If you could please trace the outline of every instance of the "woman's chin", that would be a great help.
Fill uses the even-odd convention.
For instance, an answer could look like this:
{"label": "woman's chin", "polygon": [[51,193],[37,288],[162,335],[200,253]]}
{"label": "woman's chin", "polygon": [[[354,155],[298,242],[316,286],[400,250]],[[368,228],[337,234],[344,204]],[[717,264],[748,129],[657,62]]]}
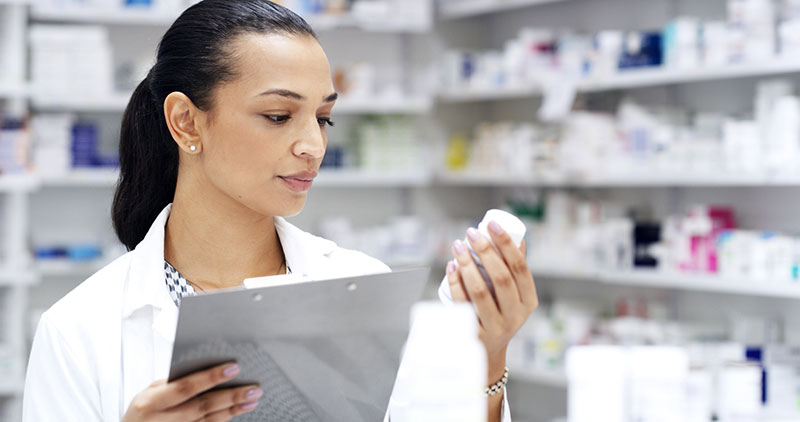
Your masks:
{"label": "woman's chin", "polygon": [[302,197],[296,197],[284,203],[280,208],[277,213],[273,214],[276,216],[285,217],[292,217],[298,215],[303,209],[306,203],[307,196],[302,194]]}

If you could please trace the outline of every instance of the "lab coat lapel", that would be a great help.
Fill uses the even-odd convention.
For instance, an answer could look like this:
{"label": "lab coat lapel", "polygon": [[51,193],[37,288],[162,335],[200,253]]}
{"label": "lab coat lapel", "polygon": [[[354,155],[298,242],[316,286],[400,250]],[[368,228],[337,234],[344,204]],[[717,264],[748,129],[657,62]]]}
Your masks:
{"label": "lab coat lapel", "polygon": [[125,409],[132,400],[134,396],[151,384],[153,380],[167,378],[171,353],[176,328],[178,311],[164,285],[164,242],[165,226],[172,206],[167,206],[156,219],[145,237],[134,250],[125,289],[123,312],[123,332],[122,336],[124,391],[123,396]]}
{"label": "lab coat lapel", "polygon": [[318,280],[331,278],[329,257],[336,247],[335,242],[312,235],[301,230],[280,217],[275,217],[275,226],[286,258],[286,262],[293,274],[299,274],[303,280]]}

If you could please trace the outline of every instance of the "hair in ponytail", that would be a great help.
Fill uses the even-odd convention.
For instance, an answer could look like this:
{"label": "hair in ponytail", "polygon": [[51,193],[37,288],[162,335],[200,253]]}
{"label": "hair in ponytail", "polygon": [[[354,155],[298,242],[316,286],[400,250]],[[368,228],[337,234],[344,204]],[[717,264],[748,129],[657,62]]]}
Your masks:
{"label": "hair in ponytail", "polygon": [[145,78],[135,90],[123,115],[120,138],[120,176],[112,206],[112,220],[118,238],[130,251],[143,239],[152,223],[164,207],[173,200],[178,176],[178,149],[168,129],[163,112],[164,99],[172,92],[183,92],[201,110],[210,110],[213,105],[213,91],[221,83],[232,80],[237,76],[234,60],[229,44],[236,36],[248,33],[302,35],[317,38],[310,26],[300,17],[286,8],[266,0],[204,0],[187,9],[170,27],[159,44],[156,63]]}

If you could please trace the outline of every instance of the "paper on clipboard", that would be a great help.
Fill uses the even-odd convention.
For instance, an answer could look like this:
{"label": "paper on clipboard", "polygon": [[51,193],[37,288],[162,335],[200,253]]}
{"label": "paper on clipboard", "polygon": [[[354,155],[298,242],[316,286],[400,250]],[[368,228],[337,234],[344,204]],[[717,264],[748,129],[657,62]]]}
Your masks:
{"label": "paper on clipboard", "polygon": [[243,284],[246,289],[281,286],[290,285],[303,282],[312,281],[312,279],[305,274],[291,273],[289,274],[283,274],[271,276],[249,278],[244,280]]}

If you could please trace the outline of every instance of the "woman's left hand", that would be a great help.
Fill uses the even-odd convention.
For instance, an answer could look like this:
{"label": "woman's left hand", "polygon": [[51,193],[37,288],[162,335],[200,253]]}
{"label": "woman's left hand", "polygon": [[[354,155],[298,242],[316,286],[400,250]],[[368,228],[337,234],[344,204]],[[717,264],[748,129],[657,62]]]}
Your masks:
{"label": "woman's left hand", "polygon": [[467,232],[468,240],[490,278],[494,287],[494,297],[490,291],[467,247],[460,239],[453,244],[453,253],[458,263],[457,268],[451,261],[447,267],[447,276],[452,296],[455,302],[472,302],[476,309],[480,325],[480,338],[487,349],[490,382],[502,375],[505,365],[505,354],[510,340],[521,327],[529,316],[538,306],[538,298],[533,277],[525,258],[526,245],[524,241],[519,248],[515,245],[508,234],[495,222],[490,222],[488,231],[497,250],[492,245],[487,238],[471,227]]}

